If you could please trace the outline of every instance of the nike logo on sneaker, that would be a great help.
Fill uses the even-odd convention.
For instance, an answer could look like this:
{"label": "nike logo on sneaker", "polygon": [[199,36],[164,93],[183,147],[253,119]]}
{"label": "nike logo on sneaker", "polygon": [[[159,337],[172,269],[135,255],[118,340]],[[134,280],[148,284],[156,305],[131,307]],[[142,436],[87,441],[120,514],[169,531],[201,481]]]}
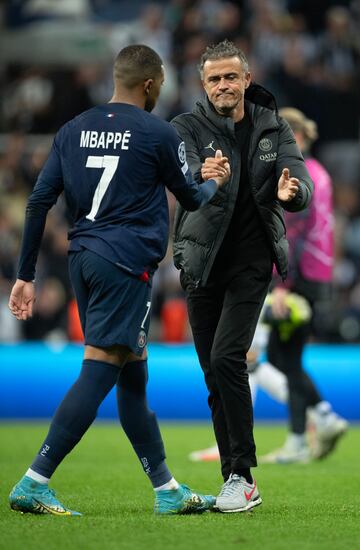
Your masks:
{"label": "nike logo on sneaker", "polygon": [[247,501],[251,501],[250,500],[256,488],[256,482],[254,479],[254,486],[250,492],[248,492],[244,490],[245,497]]}

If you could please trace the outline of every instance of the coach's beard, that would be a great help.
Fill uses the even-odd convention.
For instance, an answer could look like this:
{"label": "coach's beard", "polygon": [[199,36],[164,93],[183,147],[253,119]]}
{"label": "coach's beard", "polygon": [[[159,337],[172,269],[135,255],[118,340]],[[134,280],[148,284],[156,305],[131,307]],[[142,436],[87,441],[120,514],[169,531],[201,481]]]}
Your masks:
{"label": "coach's beard", "polygon": [[220,114],[224,116],[230,116],[232,112],[236,109],[239,104],[239,100],[235,102],[228,102],[216,105],[214,105],[217,112]]}
{"label": "coach's beard", "polygon": [[231,112],[232,113],[236,106],[228,106],[224,105],[222,106],[216,107],[216,109],[218,112],[220,114],[224,116],[230,116]]}
{"label": "coach's beard", "polygon": [[224,104],[216,106],[215,105],[216,110],[220,115],[225,116],[231,116],[234,110],[237,108],[238,104],[238,103],[234,104]]}

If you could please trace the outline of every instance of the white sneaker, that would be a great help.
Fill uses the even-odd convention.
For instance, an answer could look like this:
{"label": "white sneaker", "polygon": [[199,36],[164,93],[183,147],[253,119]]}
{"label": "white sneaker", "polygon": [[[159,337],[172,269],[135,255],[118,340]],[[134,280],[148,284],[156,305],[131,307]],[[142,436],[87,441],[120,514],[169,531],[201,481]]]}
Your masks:
{"label": "white sneaker", "polygon": [[281,464],[302,463],[304,464],[309,462],[311,458],[311,454],[310,449],[303,438],[294,434],[288,434],[288,436],[284,446],[258,458],[259,464]]}
{"label": "white sneaker", "polygon": [[313,441],[312,454],[314,458],[319,459],[325,458],[330,453],[334,450],[340,438],[345,434],[348,429],[348,423],[346,420],[335,413],[331,412],[319,418],[316,416],[315,423],[315,431],[313,437]]}
{"label": "white sneaker", "polygon": [[197,451],[194,451],[189,454],[189,459],[194,462],[206,462],[219,461],[220,459],[219,451],[217,445],[215,445],[215,446],[201,450]]}
{"label": "white sneaker", "polygon": [[253,484],[248,483],[245,478],[236,474],[231,474],[228,480],[223,485],[219,495],[217,496],[214,508],[224,513],[241,512],[250,510],[254,507],[260,505],[262,502],[255,480],[253,480]]}

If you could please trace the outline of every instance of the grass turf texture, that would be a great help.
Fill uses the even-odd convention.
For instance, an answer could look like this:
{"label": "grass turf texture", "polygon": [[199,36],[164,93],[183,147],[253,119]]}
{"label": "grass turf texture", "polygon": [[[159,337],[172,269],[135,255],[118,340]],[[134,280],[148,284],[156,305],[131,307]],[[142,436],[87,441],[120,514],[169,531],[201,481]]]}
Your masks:
{"label": "grass turf texture", "polygon": [[[264,503],[251,513],[237,514],[208,513],[201,516],[156,517],[153,513],[153,492],[128,442],[116,424],[95,424],[55,474],[51,484],[60,500],[67,506],[84,514],[82,518],[24,515],[13,512],[8,507],[7,498],[12,485],[23,475],[47,431],[47,424],[25,423],[1,423],[0,428],[1,447],[0,458],[1,483],[0,488],[0,549],[48,550],[65,548],[92,549],[195,549],[228,549],[245,548],[267,550],[297,549],[332,550],[348,548],[360,548],[360,428],[353,427],[340,443],[338,449],[326,460],[305,465],[266,465],[254,470]],[[217,494],[221,484],[218,463],[192,464],[186,458],[190,451],[212,444],[212,432],[208,425],[164,424],[162,430],[167,449],[169,466],[177,479],[202,492]],[[282,443],[285,435],[285,426],[257,426],[256,435],[259,454],[273,449]]]}

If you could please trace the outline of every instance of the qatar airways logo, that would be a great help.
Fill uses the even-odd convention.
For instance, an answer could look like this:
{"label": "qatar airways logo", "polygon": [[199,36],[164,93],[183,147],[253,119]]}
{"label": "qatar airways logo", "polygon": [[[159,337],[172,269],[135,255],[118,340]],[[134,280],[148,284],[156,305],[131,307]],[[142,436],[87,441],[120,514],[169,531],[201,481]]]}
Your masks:
{"label": "qatar airways logo", "polygon": [[273,152],[275,153],[269,153],[263,154],[259,156],[259,159],[265,162],[271,162],[276,161],[277,157],[277,152]]}

